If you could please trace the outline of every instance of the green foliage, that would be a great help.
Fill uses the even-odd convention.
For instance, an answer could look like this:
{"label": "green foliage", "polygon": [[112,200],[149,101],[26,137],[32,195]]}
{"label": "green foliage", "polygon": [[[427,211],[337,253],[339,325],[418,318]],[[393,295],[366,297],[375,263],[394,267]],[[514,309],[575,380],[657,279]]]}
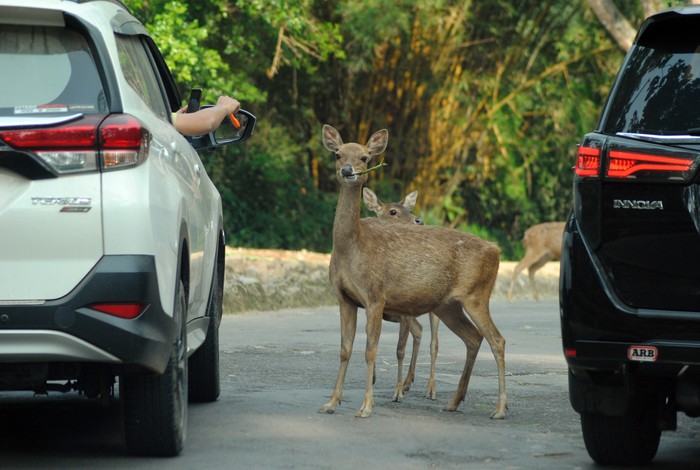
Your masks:
{"label": "green foliage", "polygon": [[[176,81],[179,85],[181,94],[186,98],[191,88],[203,88],[203,103],[214,103],[221,94],[236,96],[241,101],[252,102],[261,101],[264,97],[264,92],[251,84],[245,71],[231,68],[217,49],[209,46],[212,41],[210,34],[212,20],[222,18],[222,5],[217,5],[212,11],[211,17],[203,20],[207,24],[203,24],[192,13],[193,8],[186,1],[142,0],[125,0],[135,15],[145,21],[148,30],[161,50]],[[212,4],[220,2],[208,2]]]}
{"label": "green foliage", "polygon": [[314,186],[305,169],[294,164],[293,153],[282,155],[282,147],[276,148],[268,144],[274,139],[281,144],[290,143],[288,148],[295,149],[288,136],[281,135],[279,129],[265,129],[263,125],[260,136],[255,136],[262,145],[253,145],[234,147],[224,156],[226,163],[225,171],[212,175],[222,195],[227,233],[227,245],[263,248],[302,249],[329,253],[332,245],[332,226],[337,198],[335,194],[322,193]]}
{"label": "green foliage", "polygon": [[[228,243],[236,245],[329,251],[337,190],[332,159],[319,142],[322,123],[335,125],[347,141],[364,142],[375,129],[387,128],[391,134],[384,168],[371,174],[369,185],[384,202],[399,201],[412,189],[420,190],[416,212],[429,223],[450,226],[473,233],[500,244],[504,260],[522,256],[521,237],[527,227],[544,221],[564,220],[571,208],[571,170],[578,141],[594,127],[623,56],[585,2],[497,0],[125,0],[158,42],[183,94],[193,87],[204,88],[204,101],[213,102],[220,93],[235,96],[259,118],[255,136],[244,145],[201,155],[223,197]],[[642,18],[641,2],[615,2],[636,28]]]}

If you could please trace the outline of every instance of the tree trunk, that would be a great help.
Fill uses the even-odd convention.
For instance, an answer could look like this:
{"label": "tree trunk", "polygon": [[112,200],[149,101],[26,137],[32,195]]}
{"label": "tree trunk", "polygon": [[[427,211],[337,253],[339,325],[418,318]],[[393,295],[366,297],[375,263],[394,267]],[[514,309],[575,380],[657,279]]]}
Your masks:
{"label": "tree trunk", "polygon": [[629,51],[636,34],[636,30],[622,14],[615,5],[612,0],[587,0],[587,3],[604,26],[614,39],[620,48],[625,52]]}

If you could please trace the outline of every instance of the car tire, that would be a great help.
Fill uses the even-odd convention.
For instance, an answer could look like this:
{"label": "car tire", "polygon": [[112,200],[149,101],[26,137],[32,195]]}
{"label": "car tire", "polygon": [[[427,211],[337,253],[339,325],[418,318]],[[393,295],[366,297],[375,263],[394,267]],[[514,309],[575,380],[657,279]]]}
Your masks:
{"label": "car tire", "polygon": [[177,456],[181,451],[185,442],[188,417],[188,387],[186,317],[187,304],[181,280],[177,289],[174,316],[179,324],[179,332],[173,346],[169,361],[163,374],[159,375],[125,375],[120,378],[120,397],[122,405],[123,438],[126,451],[131,454],[149,456]]}
{"label": "car tire", "polygon": [[582,432],[586,448],[591,458],[600,465],[642,465],[648,463],[655,457],[659,444],[661,432],[651,415],[640,414],[628,416],[608,416],[590,413],[582,413],[581,418]]}
{"label": "car tire", "polygon": [[189,360],[189,401],[199,403],[216,401],[220,394],[219,347],[219,327],[222,311],[223,292],[219,280],[218,269],[215,265],[212,280],[212,287],[207,312],[209,320],[205,341],[191,356]]}

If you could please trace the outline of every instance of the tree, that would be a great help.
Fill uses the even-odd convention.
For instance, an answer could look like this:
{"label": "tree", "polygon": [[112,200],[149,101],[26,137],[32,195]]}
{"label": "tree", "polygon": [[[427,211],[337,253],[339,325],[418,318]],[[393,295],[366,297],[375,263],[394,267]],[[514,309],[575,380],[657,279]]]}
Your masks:
{"label": "tree", "polygon": [[491,238],[517,239],[527,224],[564,218],[569,209],[570,167],[574,160],[576,139],[591,129],[621,56],[597,25],[597,20],[580,4],[562,1],[532,2],[495,1],[474,3],[431,0],[399,2],[376,0],[357,0],[340,4],[347,61],[326,64],[342,75],[326,100],[338,103],[327,118],[346,134],[360,141],[379,128],[386,127],[391,131],[385,169],[372,175],[371,184],[383,194],[398,196],[410,189],[419,189],[419,208],[429,209],[431,222],[489,228]]}
{"label": "tree", "polygon": [[[665,8],[670,6],[676,2],[665,1],[661,0],[640,0],[639,3],[642,9],[643,16],[640,18],[635,17],[631,21],[618,9],[613,0],[586,0],[588,5],[596,15],[602,24],[614,39],[622,51],[627,52],[630,48],[634,40],[639,23],[645,18]],[[700,4],[700,0],[692,0],[683,3],[692,4]],[[632,25],[637,23],[637,27]]]}
{"label": "tree", "polygon": [[[371,175],[370,184],[384,200],[399,199],[407,190],[419,189],[418,210],[429,222],[466,228],[499,242],[507,256],[514,255],[508,248],[530,224],[565,218],[570,210],[570,171],[578,139],[593,127],[624,54],[591,7],[594,2],[610,12],[612,1],[521,0],[236,0],[126,0],[162,46],[183,92],[194,85],[204,88],[208,101],[221,92],[238,96],[259,119],[255,138],[236,148],[202,156],[223,196],[229,239],[242,246],[329,247],[327,206],[332,206],[336,192],[332,157],[322,148],[320,136],[321,123],[333,124],[348,140],[365,141],[373,131],[386,127],[390,134],[385,166]],[[636,27],[649,6],[667,2],[649,1],[620,3],[618,14]],[[284,224],[272,222],[284,213]]]}

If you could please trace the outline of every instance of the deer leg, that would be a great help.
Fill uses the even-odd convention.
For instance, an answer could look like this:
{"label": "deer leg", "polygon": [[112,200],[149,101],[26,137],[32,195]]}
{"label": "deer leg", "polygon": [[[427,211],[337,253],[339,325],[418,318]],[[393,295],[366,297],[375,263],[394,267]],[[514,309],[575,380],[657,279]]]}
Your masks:
{"label": "deer leg", "polygon": [[508,299],[511,303],[512,299],[513,290],[516,280],[521,271],[525,269],[526,265],[525,261],[525,257],[521,259],[515,267],[512,274],[510,285],[508,291]]}
{"label": "deer leg", "polygon": [[402,386],[402,390],[405,392],[409,390],[415,379],[415,371],[419,349],[422,336],[422,326],[414,317],[408,317],[408,321],[410,324],[410,332],[413,338],[412,353],[407,375]]}
{"label": "deer leg", "polygon": [[434,400],[436,399],[436,391],[435,374],[436,362],[438,351],[438,337],[437,333],[440,320],[433,312],[429,313],[431,332],[430,352],[431,356],[430,375],[426,394],[426,398]]}
{"label": "deer leg", "polygon": [[494,323],[491,316],[489,308],[489,298],[491,290],[489,289],[487,294],[479,297],[473,295],[468,297],[463,301],[463,305],[469,317],[483,337],[485,337],[490,346],[496,362],[498,371],[499,395],[495,411],[490,417],[494,419],[500,419],[505,418],[507,407],[507,403],[505,381],[505,340]]}
{"label": "deer leg", "polygon": [[347,301],[340,299],[340,306],[341,337],[340,360],[340,365],[336,382],[330,401],[317,411],[320,413],[334,413],[337,406],[342,401],[343,387],[345,377],[351,354],[356,330],[357,320],[357,306]]}
{"label": "deer leg", "polygon": [[412,326],[413,318],[402,315],[399,318],[399,323],[400,327],[399,332],[399,338],[396,351],[397,361],[397,380],[396,389],[392,400],[395,402],[400,402],[403,397],[403,380],[402,376],[403,370],[403,363],[407,342],[409,332]]}
{"label": "deer leg", "polygon": [[464,401],[467,391],[469,382],[473,368],[483,337],[479,331],[471,322],[462,310],[462,305],[456,301],[452,303],[441,307],[434,312],[445,324],[449,329],[462,339],[465,344],[467,351],[465,363],[458,387],[452,400],[444,409],[446,411],[455,411],[463,400]]}
{"label": "deer leg", "polygon": [[367,377],[365,394],[362,406],[355,416],[364,418],[371,416],[373,405],[373,386],[372,379],[374,375],[378,342],[380,337],[382,322],[382,315],[384,308],[384,302],[378,302],[374,305],[369,305],[366,307],[367,319],[366,331],[367,337],[365,357],[367,365]]}
{"label": "deer leg", "polygon": [[536,271],[543,267],[546,263],[553,258],[547,253],[541,257],[528,268],[528,276],[531,289],[533,296],[537,302],[539,298],[535,280],[535,275]]}
{"label": "deer leg", "polygon": [[508,292],[508,300],[512,302],[512,295],[515,282],[518,276],[524,269],[529,267],[539,259],[539,255],[534,253],[532,250],[527,252],[527,249],[524,256],[518,263],[515,267],[512,274],[510,286]]}

